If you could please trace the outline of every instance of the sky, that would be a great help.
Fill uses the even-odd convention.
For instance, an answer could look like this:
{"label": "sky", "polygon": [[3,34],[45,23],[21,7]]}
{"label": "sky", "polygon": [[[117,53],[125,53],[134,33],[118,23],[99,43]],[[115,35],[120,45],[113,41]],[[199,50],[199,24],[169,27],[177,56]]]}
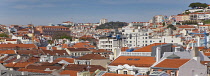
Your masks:
{"label": "sky", "polygon": [[8,25],[15,24],[22,25],[26,25],[31,23],[35,25],[47,25],[51,23],[54,24],[59,24],[65,21],[69,21],[77,23],[96,23],[100,21],[100,19],[105,18],[109,20],[107,21],[112,21],[133,22],[148,22],[153,16],[158,15],[165,15],[169,16],[172,15],[176,15],[182,12],[187,9],[191,9],[187,6],[191,3],[196,2],[198,2],[210,4],[210,0],[0,0],[0,24]]}

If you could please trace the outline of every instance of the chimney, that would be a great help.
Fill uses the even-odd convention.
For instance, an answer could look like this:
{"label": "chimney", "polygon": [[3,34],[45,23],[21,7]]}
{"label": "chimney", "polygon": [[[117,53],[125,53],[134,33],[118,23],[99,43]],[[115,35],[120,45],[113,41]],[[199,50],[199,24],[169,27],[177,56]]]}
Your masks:
{"label": "chimney", "polygon": [[157,63],[160,59],[161,55],[161,49],[162,48],[158,47],[156,49],[156,61]]}
{"label": "chimney", "polygon": [[193,58],[194,59],[199,62],[200,62],[199,51],[198,52],[198,47],[194,47],[192,51],[191,50],[191,54]]}

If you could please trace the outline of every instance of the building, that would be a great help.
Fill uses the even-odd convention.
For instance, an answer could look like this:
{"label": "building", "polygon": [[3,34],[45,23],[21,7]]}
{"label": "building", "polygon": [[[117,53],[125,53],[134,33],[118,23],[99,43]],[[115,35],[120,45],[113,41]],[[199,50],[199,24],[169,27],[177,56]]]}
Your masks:
{"label": "building", "polygon": [[[201,64],[200,61],[197,61],[193,59],[179,59],[179,57],[175,56],[169,56],[168,58],[161,61],[156,64],[152,65],[151,68],[151,72],[158,71],[163,71],[169,74],[171,75],[169,76],[207,76],[207,68],[206,66]],[[170,59],[173,58],[175,59]]]}
{"label": "building", "polygon": [[155,15],[157,16],[154,16],[152,21],[154,22],[152,23],[160,23],[166,21],[167,17],[167,16],[160,15]]}
{"label": "building", "polygon": [[74,24],[74,22],[68,21],[64,22],[62,22],[62,25],[69,25],[73,26]]}
{"label": "building", "polygon": [[118,74],[123,74],[134,75],[139,74],[144,75],[148,75],[149,69],[150,71],[150,66],[151,66],[156,62],[155,57],[143,56],[120,56],[108,65],[108,72],[114,72]]}
{"label": "building", "polygon": [[99,54],[87,54],[85,55],[75,59],[75,64],[88,65],[100,65],[104,67],[105,69],[107,66],[107,65],[110,61],[110,60],[104,57],[103,57]]}
{"label": "building", "polygon": [[192,13],[188,14],[190,15],[190,20],[201,20],[210,19],[210,13],[208,12],[195,12],[197,13]]}
{"label": "building", "polygon": [[190,16],[188,15],[178,14],[180,15],[175,16],[176,22],[185,21],[186,21],[190,20]]}
{"label": "building", "polygon": [[88,54],[91,54],[93,52],[86,48],[65,48],[65,49],[68,53],[69,54],[71,55],[69,56],[78,57]]}
{"label": "building", "polygon": [[108,22],[108,20],[103,18],[104,19],[101,19],[99,24],[102,25],[100,24],[104,24]]}
{"label": "building", "polygon": [[37,26],[36,29],[38,32],[39,30],[42,35],[52,35],[65,33],[69,35],[70,35],[70,29],[66,27],[60,26]]}

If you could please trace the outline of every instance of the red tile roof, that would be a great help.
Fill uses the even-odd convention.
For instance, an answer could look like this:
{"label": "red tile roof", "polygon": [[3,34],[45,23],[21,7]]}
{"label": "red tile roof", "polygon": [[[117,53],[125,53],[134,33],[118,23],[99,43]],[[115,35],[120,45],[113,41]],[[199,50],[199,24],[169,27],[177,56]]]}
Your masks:
{"label": "red tile roof", "polygon": [[121,74],[111,73],[106,73],[101,76],[135,76],[133,75]]}
{"label": "red tile roof", "polygon": [[94,48],[96,47],[87,43],[79,42],[81,43],[77,43],[71,47],[80,48]]}
{"label": "red tile roof", "polygon": [[99,70],[105,71],[106,69],[103,67],[99,65],[82,65],[74,64],[70,64],[66,66],[65,69],[65,70],[69,70],[80,71],[86,71],[89,69],[87,67],[89,66],[90,67],[89,70],[90,72],[94,72],[98,69]]}
{"label": "red tile roof", "polygon": [[0,44],[0,48],[7,47],[14,47],[12,48],[16,47],[27,48],[37,48],[37,46],[33,44]]}
{"label": "red tile roof", "polygon": [[155,63],[156,62],[155,57],[150,57],[136,56],[121,56],[119,57],[109,64],[109,65],[114,66],[122,65],[127,64],[131,66],[132,65],[136,66],[137,67],[149,67]]}
{"label": "red tile roof", "polygon": [[23,71],[32,72],[41,73],[45,73],[49,74],[53,72],[51,71],[47,71],[34,69],[30,69],[20,68],[22,69],[18,69],[18,71]]}
{"label": "red tile roof", "polygon": [[91,51],[89,49],[85,48],[67,48],[68,50],[73,51]]}
{"label": "red tile roof", "polygon": [[60,71],[60,75],[68,75],[73,76],[77,76],[78,71],[70,70],[65,70],[61,72]]}
{"label": "red tile roof", "polygon": [[16,54],[14,50],[2,50],[1,49],[0,54]]}
{"label": "red tile roof", "polygon": [[74,58],[58,58],[55,60],[54,61],[58,62],[62,60],[64,60],[70,63],[74,63]]}
{"label": "red tile roof", "polygon": [[178,68],[190,60],[191,59],[166,59],[164,60],[153,67],[157,67],[168,68]]}
{"label": "red tile roof", "polygon": [[82,60],[89,60],[94,59],[92,60],[101,59],[105,59],[107,58],[100,56],[102,55],[96,54],[87,54],[78,58],[75,59]]}
{"label": "red tile roof", "polygon": [[22,63],[9,63],[4,66],[7,67],[13,67],[24,68],[30,64],[32,64],[32,62],[24,62]]}
{"label": "red tile roof", "polygon": [[156,43],[149,45],[141,48],[133,51],[134,52],[152,52],[152,47],[155,46],[156,46],[164,44],[168,44],[166,43]]}

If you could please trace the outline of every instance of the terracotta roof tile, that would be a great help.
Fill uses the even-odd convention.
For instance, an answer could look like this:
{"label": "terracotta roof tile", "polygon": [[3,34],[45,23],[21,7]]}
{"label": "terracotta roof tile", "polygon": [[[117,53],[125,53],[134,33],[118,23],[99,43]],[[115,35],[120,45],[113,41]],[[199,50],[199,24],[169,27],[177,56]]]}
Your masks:
{"label": "terracotta roof tile", "polygon": [[68,50],[73,51],[91,51],[89,49],[85,48],[67,48]]}
{"label": "terracotta roof tile", "polygon": [[155,46],[156,46],[164,44],[168,44],[166,43],[156,43],[149,45],[141,48],[133,51],[134,52],[152,52],[152,47]]}
{"label": "terracotta roof tile", "polygon": [[2,50],[1,49],[0,54],[16,54],[14,50]]}
{"label": "terracotta roof tile", "polygon": [[60,71],[60,75],[68,75],[73,76],[77,76],[77,72],[79,71],[69,70],[65,70],[61,72]]}
{"label": "terracotta roof tile", "polygon": [[191,59],[166,59],[164,60],[158,64],[153,67],[156,67],[169,68],[178,68],[190,60]]}
{"label": "terracotta roof tile", "polygon": [[124,65],[124,64],[133,65],[137,67],[149,67],[155,63],[156,62],[155,57],[150,57],[136,56],[121,56],[119,57],[109,64],[109,65],[113,66]]}
{"label": "terracotta roof tile", "polygon": [[7,67],[15,67],[24,68],[30,64],[32,64],[32,62],[24,62],[22,63],[9,63],[4,66]]}
{"label": "terracotta roof tile", "polygon": [[18,69],[18,71],[23,71],[32,72],[41,73],[45,73],[49,74],[53,72],[51,71],[47,71],[34,69],[30,69],[20,68],[22,69]]}
{"label": "terracotta roof tile", "polygon": [[64,60],[70,63],[74,63],[74,58],[58,58],[55,60],[54,61],[60,62],[58,61]]}
{"label": "terracotta roof tile", "polygon": [[80,48],[95,48],[95,46],[85,43],[84,43],[80,42],[82,43],[77,43],[71,47]]}
{"label": "terracotta roof tile", "polygon": [[127,47],[123,47],[122,46],[121,51],[125,51],[130,48]]}
{"label": "terracotta roof tile", "polygon": [[103,75],[101,76],[135,76],[133,75],[121,74],[111,73],[106,73]]}
{"label": "terracotta roof tile", "polygon": [[33,44],[0,44],[0,48],[5,47],[14,47],[12,48],[17,47],[30,48],[37,48],[37,46]]}
{"label": "terracotta roof tile", "polygon": [[65,51],[67,50],[43,50],[44,54],[48,55],[46,54],[53,55],[67,55],[69,54]]}
{"label": "terracotta roof tile", "polygon": [[82,65],[74,64],[70,64],[66,66],[65,70],[69,70],[80,71],[87,71],[88,70],[87,67],[89,66],[90,67],[89,71],[92,72],[96,71],[98,69],[103,71],[107,70],[105,68],[99,65]]}
{"label": "terracotta roof tile", "polygon": [[93,60],[100,59],[105,59],[107,58],[100,56],[102,55],[96,54],[87,54],[78,58],[75,59],[82,60],[88,60],[95,59]]}

